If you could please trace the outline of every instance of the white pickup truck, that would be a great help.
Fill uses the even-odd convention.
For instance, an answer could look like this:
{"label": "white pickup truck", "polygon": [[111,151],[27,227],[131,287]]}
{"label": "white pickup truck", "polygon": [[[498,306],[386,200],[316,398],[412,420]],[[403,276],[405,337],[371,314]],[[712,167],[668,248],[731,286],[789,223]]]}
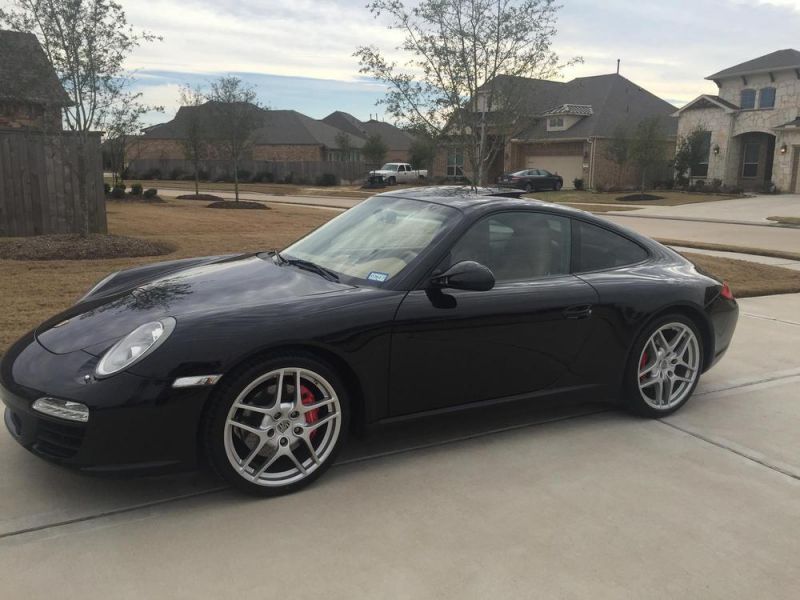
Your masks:
{"label": "white pickup truck", "polygon": [[426,178],[428,174],[428,170],[414,170],[411,164],[407,163],[386,163],[379,169],[370,172],[370,177],[382,177],[385,182],[389,185],[412,182]]}

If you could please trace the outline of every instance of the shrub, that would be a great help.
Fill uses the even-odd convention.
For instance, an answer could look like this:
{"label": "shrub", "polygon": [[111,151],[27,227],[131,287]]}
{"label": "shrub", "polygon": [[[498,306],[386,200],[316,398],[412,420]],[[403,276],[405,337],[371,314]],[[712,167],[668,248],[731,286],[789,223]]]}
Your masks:
{"label": "shrub", "polygon": [[144,198],[148,198],[148,199],[156,197],[159,191],[155,188],[148,188],[148,189],[144,191],[143,196]]}
{"label": "shrub", "polygon": [[180,180],[184,174],[184,173],[183,169],[175,168],[170,171],[169,175],[169,179],[174,180]]}
{"label": "shrub", "polygon": [[198,169],[198,177],[200,180],[204,180],[204,181],[209,179],[209,174],[208,170],[204,169]]}
{"label": "shrub", "polygon": [[126,186],[122,183],[116,183],[113,187],[110,193],[110,197],[114,199],[121,199],[125,198]]}
{"label": "shrub", "polygon": [[775,194],[779,191],[777,187],[774,183],[770,181],[771,182],[764,182],[760,187],[760,192],[767,194]]}
{"label": "shrub", "polygon": [[664,189],[668,190],[672,190],[673,189],[675,185],[675,181],[671,179],[669,179],[664,181]]}
{"label": "shrub", "polygon": [[142,195],[143,188],[141,184],[142,183],[135,183],[131,185],[131,191],[130,193],[135,196],[139,196]]}
{"label": "shrub", "polygon": [[584,188],[584,180],[581,178],[576,178],[573,180],[574,188],[577,190],[583,190]]}
{"label": "shrub", "polygon": [[195,177],[194,178],[194,174],[190,173],[185,173],[181,178],[181,180],[186,181],[194,181]]}
{"label": "shrub", "polygon": [[704,180],[698,180],[693,183],[693,187],[694,191],[699,192],[703,192],[705,191],[706,183]]}
{"label": "shrub", "polygon": [[107,197],[110,194],[111,190],[111,186],[109,183],[105,183],[104,181],[104,193]]}
{"label": "shrub", "polygon": [[161,179],[162,174],[159,168],[154,168],[145,172],[142,178],[147,180],[152,179]]}
{"label": "shrub", "polygon": [[710,185],[710,190],[715,193],[719,192],[722,186],[722,181],[719,179],[714,178],[716,179],[713,179]]}
{"label": "shrub", "polygon": [[294,181],[294,172],[290,172],[284,176],[280,182],[281,183],[288,184],[292,184]]}
{"label": "shrub", "polygon": [[338,185],[338,178],[335,174],[329,173],[325,173],[318,176],[315,181],[315,184],[319,186],[334,186]]}
{"label": "shrub", "polygon": [[251,178],[252,174],[249,170],[244,169],[240,169],[239,171],[238,169],[238,178],[239,182],[243,182],[248,180]]}
{"label": "shrub", "polygon": [[272,183],[276,180],[272,172],[266,171],[260,171],[252,176],[251,181],[259,183]]}

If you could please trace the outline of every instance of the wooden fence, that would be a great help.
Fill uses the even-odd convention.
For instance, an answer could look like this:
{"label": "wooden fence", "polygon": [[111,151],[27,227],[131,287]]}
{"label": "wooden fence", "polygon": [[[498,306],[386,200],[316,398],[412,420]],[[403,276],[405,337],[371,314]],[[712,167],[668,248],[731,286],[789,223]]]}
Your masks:
{"label": "wooden fence", "polygon": [[[44,234],[81,232],[84,215],[82,208],[78,171],[79,140],[75,134],[65,132],[57,135],[49,135],[29,130],[0,130],[0,236],[27,236]],[[86,146],[85,196],[88,212],[90,232],[105,233],[107,229],[99,134],[92,134]]]}
{"label": "wooden fence", "polygon": [[[275,181],[302,184],[314,184],[322,175],[331,174],[344,183],[359,182],[365,180],[370,169],[376,169],[381,165],[368,165],[363,162],[307,161],[276,161],[242,160],[239,167],[240,181],[247,181],[255,176],[267,174]],[[132,181],[138,179],[191,179],[195,169],[190,161],[179,159],[132,159],[128,166],[127,180]],[[206,160],[201,162],[202,179],[210,181],[223,180],[232,180],[233,176],[232,162],[224,160]]]}

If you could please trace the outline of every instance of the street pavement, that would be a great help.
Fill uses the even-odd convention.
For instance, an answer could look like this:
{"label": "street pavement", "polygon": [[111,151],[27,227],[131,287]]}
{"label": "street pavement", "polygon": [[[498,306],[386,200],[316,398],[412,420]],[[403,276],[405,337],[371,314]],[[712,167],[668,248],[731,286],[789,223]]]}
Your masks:
{"label": "street pavement", "polygon": [[342,459],[319,481],[299,494],[264,501],[242,497],[202,473],[128,480],[91,478],[54,467],[26,453],[6,435],[0,435],[0,574],[3,598],[218,598],[222,597],[429,598],[797,598],[800,557],[800,353],[800,294],[742,299],[740,320],[729,355],[704,377],[694,398],[677,414],[661,421],[644,420],[602,405],[504,407],[398,426],[349,445]]}

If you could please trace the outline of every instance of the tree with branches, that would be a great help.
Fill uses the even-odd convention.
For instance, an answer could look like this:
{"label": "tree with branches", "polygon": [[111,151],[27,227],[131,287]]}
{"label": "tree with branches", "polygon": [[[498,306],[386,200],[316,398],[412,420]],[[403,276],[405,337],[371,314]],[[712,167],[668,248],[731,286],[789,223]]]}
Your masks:
{"label": "tree with branches", "polygon": [[369,135],[361,150],[362,155],[368,164],[378,165],[382,164],[385,159],[388,152],[388,146],[383,140],[381,135],[377,133]]}
{"label": "tree with branches", "polygon": [[654,116],[642,120],[637,124],[630,142],[630,158],[638,168],[641,176],[640,190],[643,195],[646,185],[647,177],[653,169],[666,162],[667,158],[665,154],[666,138],[662,121],[660,117]]}
{"label": "tree with branches", "polygon": [[533,107],[527,78],[549,79],[558,75],[564,66],[552,48],[559,5],[553,0],[422,0],[413,7],[408,7],[400,0],[374,0],[367,6],[375,18],[387,18],[389,29],[402,32],[403,40],[398,49],[410,57],[403,65],[390,61],[380,49],[374,46],[362,46],[356,50],[361,72],[386,84],[390,90],[382,101],[390,115],[412,127],[425,129],[431,137],[439,139],[445,136],[454,144],[463,148],[474,179],[479,185],[485,182],[488,168],[508,139],[529,125]]}
{"label": "tree with branches", "polygon": [[221,156],[231,161],[233,167],[235,200],[239,202],[239,164],[251,149],[253,140],[252,135],[255,129],[264,123],[265,113],[258,101],[256,90],[235,76],[222,76],[210,84],[210,91],[207,96],[213,116],[214,128],[212,136]]}
{"label": "tree with branches", "polygon": [[206,102],[206,96],[199,86],[192,87],[186,84],[180,90],[180,101],[181,107],[186,109],[182,118],[183,130],[183,135],[180,142],[186,160],[192,163],[195,186],[195,196],[199,195],[200,163],[209,157],[209,131],[198,109]]}
{"label": "tree with branches", "polygon": [[679,184],[687,184],[693,168],[702,163],[708,161],[710,137],[710,132],[704,125],[700,124],[690,131],[686,136],[682,136],[678,141],[677,148],[674,160],[674,166],[676,174],[676,178]]}
{"label": "tree with branches", "polygon": [[353,145],[351,137],[346,131],[341,131],[335,135],[335,142],[343,161],[348,162],[352,161],[352,155]]}
{"label": "tree with branches", "polygon": [[[0,10],[0,24],[15,30],[35,34],[42,45],[62,84],[72,101],[72,105],[64,109],[64,121],[68,130],[74,132],[78,140],[78,149],[76,158],[82,217],[81,232],[84,236],[89,234],[89,214],[87,193],[87,170],[86,153],[90,133],[114,119],[114,113],[130,111],[130,107],[138,101],[138,97],[127,94],[125,90],[131,76],[124,66],[125,59],[142,43],[159,39],[150,33],[136,31],[128,24],[125,12],[121,5],[111,0],[13,0],[10,8]],[[120,108],[127,103],[128,109]]]}
{"label": "tree with branches", "polygon": [[631,140],[628,130],[623,126],[620,125],[615,128],[612,138],[608,140],[605,150],[605,158],[616,165],[616,172],[617,187],[621,186],[621,179],[623,170],[630,159]]}

